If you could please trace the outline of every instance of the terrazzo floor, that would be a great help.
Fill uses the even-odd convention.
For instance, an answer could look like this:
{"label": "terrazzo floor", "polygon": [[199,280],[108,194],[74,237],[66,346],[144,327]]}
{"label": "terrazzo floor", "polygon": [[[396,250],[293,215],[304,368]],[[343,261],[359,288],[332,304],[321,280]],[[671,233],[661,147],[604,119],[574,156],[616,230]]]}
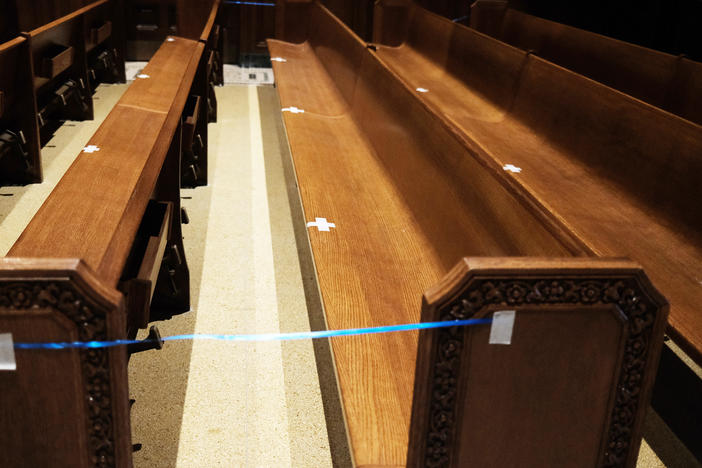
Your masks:
{"label": "terrazzo floor", "polygon": [[[295,202],[290,203],[290,174],[285,169],[288,152],[275,112],[269,110],[275,99],[274,87],[228,86],[217,88],[219,122],[209,125],[209,186],[181,192],[191,223],[184,226],[184,241],[191,278],[192,311],[157,324],[163,336],[191,333],[268,333],[310,330],[310,320],[303,277],[294,226]],[[132,410],[132,440],[144,447],[134,454],[134,468],[207,467],[325,467],[333,465],[328,434],[320,388],[326,377],[319,375],[311,342],[263,343],[187,342],[168,342],[163,350],[134,355],[129,366],[131,395],[136,401]],[[0,187],[0,254],[4,256],[46,197],[125,90],[127,85],[99,86],[95,100],[96,120],[88,122],[70,122],[60,128],[43,153],[45,183],[23,187]],[[700,466],[653,411],[649,411],[638,467],[691,467]]]}

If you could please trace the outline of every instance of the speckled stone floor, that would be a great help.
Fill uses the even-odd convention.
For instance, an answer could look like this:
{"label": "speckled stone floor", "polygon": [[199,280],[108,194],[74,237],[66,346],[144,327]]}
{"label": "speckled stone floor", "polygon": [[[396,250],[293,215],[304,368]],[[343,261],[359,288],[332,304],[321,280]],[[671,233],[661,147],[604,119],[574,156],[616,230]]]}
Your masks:
{"label": "speckled stone floor", "polygon": [[[181,191],[191,222],[184,227],[186,254],[191,276],[193,311],[158,324],[163,336],[187,333],[249,333],[303,331],[310,328],[304,284],[294,231],[294,207],[289,198],[290,173],[284,170],[289,153],[270,103],[276,101],[273,87],[227,86],[217,89],[219,122],[210,125],[210,186]],[[132,411],[133,442],[143,444],[142,450],[134,454],[134,468],[184,467],[331,467],[330,440],[333,431],[328,434],[320,388],[329,388],[324,376],[319,376],[313,346],[308,342],[272,343],[229,343],[199,341],[169,343],[161,350],[135,355],[130,364],[130,394],[136,401]],[[0,254],[5,254],[125,89],[126,85],[100,86],[96,95],[96,120],[88,122],[68,122],[42,152],[46,182],[25,187],[0,187],[0,204]],[[694,467],[698,464],[654,412],[650,411],[637,467]],[[330,426],[342,424],[337,420],[329,420]]]}

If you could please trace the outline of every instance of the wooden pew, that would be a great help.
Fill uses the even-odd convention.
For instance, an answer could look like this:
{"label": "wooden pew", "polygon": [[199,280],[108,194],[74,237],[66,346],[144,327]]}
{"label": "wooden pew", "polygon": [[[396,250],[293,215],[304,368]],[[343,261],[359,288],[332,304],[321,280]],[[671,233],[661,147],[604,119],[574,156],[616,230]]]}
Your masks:
{"label": "wooden pew", "polygon": [[71,14],[89,4],[91,0],[36,0],[31,2],[27,2],[22,0],[9,0],[8,3],[14,3],[14,8],[10,10],[15,16],[18,31],[27,31],[36,29],[44,25],[52,22],[64,16]]}
{"label": "wooden pew", "polygon": [[0,17],[0,44],[11,40],[18,36],[20,32],[17,22],[17,17],[15,4],[13,0],[0,0],[0,9],[3,13]]}
{"label": "wooden pew", "polygon": [[[12,332],[14,342],[58,342],[126,339],[151,321],[189,310],[189,275],[182,245],[179,176],[183,112],[205,46],[200,42],[174,37],[172,42],[165,42],[144,70],[149,78],[138,79],[132,84],[47,199],[0,265],[0,330]],[[127,349],[119,348],[54,351],[16,351],[17,372],[0,372],[0,393],[1,466],[104,467],[131,467],[131,442],[128,404]]]}
{"label": "wooden pew", "polygon": [[41,181],[42,177],[40,158],[39,134],[36,119],[36,103],[32,80],[33,76],[28,41],[23,38],[18,38],[0,45],[0,184],[17,184]]}
{"label": "wooden pew", "polygon": [[702,125],[702,119],[698,110],[699,106],[683,104],[679,101],[698,102],[702,101],[702,92],[698,85],[701,72],[695,72],[692,66],[699,70],[702,65],[679,57],[530,15],[507,7],[507,2],[477,0],[471,7],[471,26],[523,50],[530,51],[550,61],[694,122]]}
{"label": "wooden pew", "polygon": [[[308,230],[326,321],[330,329],[382,326],[416,322],[420,319],[420,296],[449,273],[446,283],[427,293],[424,320],[443,317],[447,301],[451,313],[457,292],[471,282],[464,268],[451,269],[465,255],[491,257],[522,256],[527,258],[477,262],[494,282],[540,277],[543,295],[564,306],[567,296],[575,303],[586,302],[560,288],[572,275],[613,279],[633,275],[632,264],[594,259],[537,260],[533,257],[564,257],[593,255],[589,247],[556,215],[548,211],[541,200],[522,190],[500,168],[477,156],[468,140],[415,96],[354,34],[317,2],[289,2],[278,6],[279,36],[296,39],[297,43],[268,40],[270,54],[286,61],[273,63],[276,81],[306,221],[313,221]],[[432,378],[426,363],[436,361],[437,353],[417,352],[417,333],[348,337],[331,343],[352,459],[356,466],[424,466],[425,448],[414,447],[432,432],[412,404],[413,387],[416,408],[428,408],[426,385]],[[628,438],[615,451],[630,466],[638,451],[641,424],[657,362],[666,314],[665,304],[654,291],[654,296],[644,368],[632,419],[625,423]],[[531,310],[519,289],[502,289],[485,304],[545,313],[536,300]],[[606,416],[586,418],[598,422],[597,429],[578,426],[569,436],[588,438],[607,433]],[[577,324],[562,322],[570,330],[549,349],[569,347],[568,337],[581,333]],[[605,457],[606,448],[592,445],[569,454]],[[597,383],[613,397],[617,388],[616,379]],[[543,336],[544,328],[526,326],[524,336]],[[579,412],[566,404],[547,408],[552,412]],[[541,365],[562,368],[567,359],[557,364],[544,355]],[[610,354],[605,367],[620,368]],[[463,409],[466,399],[447,400]],[[475,299],[459,295],[459,305]],[[538,378],[531,372],[523,372],[526,380]],[[420,418],[413,426],[410,440],[410,418]],[[501,310],[488,307],[477,315]],[[456,448],[453,439],[444,438],[447,445]],[[595,312],[582,303],[583,313]],[[605,348],[616,355],[611,341]],[[590,336],[593,328],[588,328],[581,338]],[[600,398],[597,408],[607,407]],[[462,454],[454,466],[461,466]]]}
{"label": "wooden pew", "polygon": [[[416,95],[461,135],[481,158],[494,167],[511,164],[523,170],[511,177],[514,184],[534,198],[542,201],[565,222],[592,254],[626,256],[640,262],[672,304],[669,326],[670,335],[697,363],[702,361],[702,319],[696,305],[702,297],[697,270],[702,259],[699,233],[702,208],[696,202],[702,195],[694,176],[702,167],[702,130],[699,126],[534,56],[416,7],[405,44],[396,48],[377,46],[378,56],[412,88],[423,87],[430,90]],[[424,32],[435,47],[421,43]]]}

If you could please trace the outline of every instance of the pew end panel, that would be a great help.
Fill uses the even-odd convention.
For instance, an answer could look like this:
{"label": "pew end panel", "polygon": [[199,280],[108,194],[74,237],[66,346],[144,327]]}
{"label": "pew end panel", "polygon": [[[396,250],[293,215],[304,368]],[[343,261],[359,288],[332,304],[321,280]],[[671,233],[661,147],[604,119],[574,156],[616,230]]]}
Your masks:
{"label": "pew end panel", "polygon": [[[127,372],[127,353],[123,347],[106,349],[68,350],[16,350],[17,371],[0,372],[0,429],[3,434],[3,449],[0,453],[0,466],[131,467],[131,440],[128,403]],[[114,340],[125,338],[125,322],[124,305],[121,294],[105,284],[80,260],[50,259],[4,258],[0,260],[0,330],[12,333],[13,342],[57,342]],[[41,431],[36,430],[37,421],[41,421]]]}
{"label": "pew end panel", "polygon": [[637,264],[626,260],[596,259],[473,258],[463,260],[438,284],[425,293],[422,308],[422,321],[452,320],[490,317],[495,311],[516,311],[509,344],[490,344],[491,326],[460,327],[420,331],[407,466],[563,466],[573,460],[593,466],[636,466],[646,408],[649,403],[663,341],[668,305]]}
{"label": "pew end panel", "polygon": [[38,112],[37,116],[42,146],[46,144],[63,120],[91,120],[93,116],[93,104],[90,92],[84,34],[83,9],[24,34],[29,40],[34,70],[34,90],[36,94]]}
{"label": "pew end panel", "polygon": [[18,38],[0,45],[0,184],[12,185],[42,182],[39,133],[36,118],[36,101],[32,83],[33,72],[30,57],[29,42],[24,38]]}

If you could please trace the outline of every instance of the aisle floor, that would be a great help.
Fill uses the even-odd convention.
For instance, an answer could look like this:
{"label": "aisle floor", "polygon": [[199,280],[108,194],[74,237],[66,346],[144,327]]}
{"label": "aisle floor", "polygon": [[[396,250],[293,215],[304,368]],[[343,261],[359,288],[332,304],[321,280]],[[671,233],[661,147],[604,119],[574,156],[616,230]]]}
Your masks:
{"label": "aisle floor", "polygon": [[[217,89],[219,122],[209,125],[209,186],[181,192],[191,223],[183,226],[186,256],[190,270],[192,311],[157,324],[163,336],[196,333],[232,334],[307,331],[310,326],[289,194],[290,175],[284,169],[288,151],[274,121],[280,117],[273,112],[261,112],[261,102],[275,99],[274,87],[226,86]],[[258,343],[185,341],[167,343],[163,350],[136,354],[130,362],[130,394],[136,401],[132,410],[133,441],[144,447],[133,455],[135,468],[208,467],[320,467],[333,466],[313,345],[307,341]],[[0,187],[0,207],[0,254],[5,255],[46,197],[125,90],[127,85],[100,86],[96,95],[96,121],[71,122],[62,127],[42,153],[46,182],[25,187]],[[637,466],[650,468],[668,466],[699,466],[654,412],[649,411],[644,442]]]}

